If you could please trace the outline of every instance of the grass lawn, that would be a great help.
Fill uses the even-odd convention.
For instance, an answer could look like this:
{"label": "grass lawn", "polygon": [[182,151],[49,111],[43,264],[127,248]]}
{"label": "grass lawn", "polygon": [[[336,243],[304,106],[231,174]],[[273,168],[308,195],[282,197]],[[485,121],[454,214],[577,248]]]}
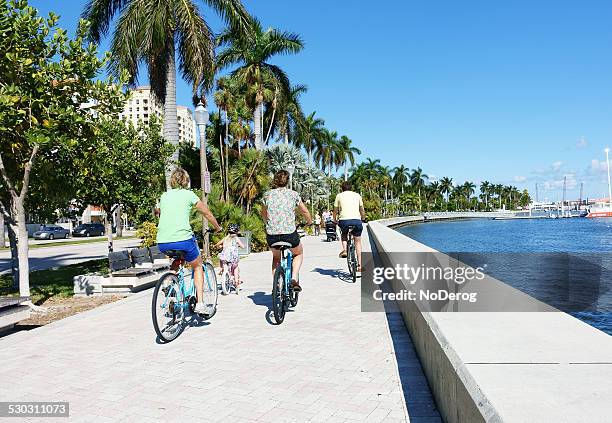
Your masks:
{"label": "grass lawn", "polygon": [[[66,266],[60,268],[35,271],[30,272],[30,283],[31,295],[33,303],[39,305],[43,303],[48,299],[54,297],[73,297],[73,277],[77,275],[96,272],[104,274],[108,274],[108,259],[99,259]],[[10,274],[0,275],[0,296],[5,295],[18,295],[18,289],[13,289],[12,284],[12,278]]]}

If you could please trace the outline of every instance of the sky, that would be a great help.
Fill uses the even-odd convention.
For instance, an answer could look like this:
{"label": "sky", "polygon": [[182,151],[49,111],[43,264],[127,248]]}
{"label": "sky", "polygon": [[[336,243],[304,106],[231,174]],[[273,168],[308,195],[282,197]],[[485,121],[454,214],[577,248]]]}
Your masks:
{"label": "sky", "polygon": [[[385,166],[421,167],[432,181],[448,175],[456,183],[489,181],[528,189],[534,199],[537,182],[540,200],[561,200],[564,177],[567,181],[567,198],[577,198],[583,183],[583,198],[608,197],[604,148],[612,145],[612,2],[606,0],[574,1],[563,0],[513,1],[400,0],[377,3],[345,0],[331,1],[243,0],[245,7],[265,25],[300,34],[306,47],[299,55],[274,58],[270,62],[284,68],[293,83],[307,84],[309,90],[303,98],[303,109],[325,119],[327,127],[349,137],[362,152],[357,161],[378,157]],[[59,25],[72,33],[85,2],[81,0],[29,0],[45,15],[50,9],[61,16]],[[223,28],[222,21],[201,2],[204,17],[216,33]],[[178,104],[191,105],[191,88],[181,81],[178,87]],[[140,84],[147,84],[146,73],[141,73]],[[109,48],[107,39],[100,48]]]}

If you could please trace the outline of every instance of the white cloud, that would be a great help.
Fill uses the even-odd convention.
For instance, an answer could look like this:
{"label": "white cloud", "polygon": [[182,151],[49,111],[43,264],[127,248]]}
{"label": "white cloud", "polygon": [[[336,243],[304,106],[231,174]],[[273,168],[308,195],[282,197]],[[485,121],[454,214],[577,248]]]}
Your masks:
{"label": "white cloud", "polygon": [[588,144],[587,140],[583,137],[581,137],[578,141],[576,145],[577,148],[585,148]]}
{"label": "white cloud", "polygon": [[561,161],[556,161],[552,163],[552,168],[554,172],[559,171],[564,162]]}
{"label": "white cloud", "polygon": [[515,181],[513,182],[521,183],[525,182],[527,179],[527,177],[526,176],[518,175],[516,176],[514,176],[513,180]]}

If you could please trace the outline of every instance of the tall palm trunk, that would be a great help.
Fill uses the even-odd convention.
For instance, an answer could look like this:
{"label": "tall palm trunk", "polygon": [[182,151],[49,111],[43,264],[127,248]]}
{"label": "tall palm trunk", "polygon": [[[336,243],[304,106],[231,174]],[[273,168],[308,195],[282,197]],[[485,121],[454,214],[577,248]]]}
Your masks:
{"label": "tall palm trunk", "polygon": [[262,144],[261,112],[261,108],[263,105],[262,103],[258,103],[255,108],[253,118],[254,124],[255,147],[258,151],[262,149]]}
{"label": "tall palm trunk", "polygon": [[6,244],[5,237],[5,228],[4,215],[1,210],[0,213],[0,248],[5,248]]}
{"label": "tall palm trunk", "polygon": [[172,171],[178,162],[179,150],[178,151],[179,136],[176,97],[176,68],[174,44],[171,44],[168,60],[168,66],[166,78],[166,93],[164,101],[163,120],[163,138],[174,145],[175,149],[171,157],[171,162],[166,171],[166,185],[169,189],[169,178]]}
{"label": "tall palm trunk", "polygon": [[223,138],[222,134],[219,134],[220,151],[220,173],[222,184],[222,190],[221,201],[225,201],[225,179],[226,181],[225,172],[225,164],[224,155]]}
{"label": "tall palm trunk", "polygon": [[347,181],[348,179],[348,168],[346,160],[344,163],[344,181]]}
{"label": "tall palm trunk", "polygon": [[308,167],[311,168],[312,166],[312,148],[309,148],[307,151],[308,163]]}
{"label": "tall palm trunk", "polygon": [[289,143],[289,133],[288,122],[285,126],[284,141],[285,145],[288,145]]}

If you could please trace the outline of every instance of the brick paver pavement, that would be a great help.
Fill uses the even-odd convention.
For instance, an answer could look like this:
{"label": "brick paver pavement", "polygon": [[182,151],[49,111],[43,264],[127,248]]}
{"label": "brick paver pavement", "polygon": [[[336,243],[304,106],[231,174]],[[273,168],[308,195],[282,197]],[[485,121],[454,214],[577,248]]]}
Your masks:
{"label": "brick paver pavement", "polygon": [[151,323],[151,289],[126,299],[28,332],[19,332],[0,339],[0,401],[70,401],[71,421],[127,421],[131,422],[176,421],[270,422],[295,421],[346,422],[399,422],[408,420],[393,346],[385,313],[361,313],[360,308],[360,285],[344,282],[338,275],[345,273],[345,261],[338,258],[338,243],[327,243],[318,238],[304,238],[306,257],[301,277],[304,290],[295,311],[289,312],[282,326],[271,325],[269,311],[271,282],[269,253],[253,254],[241,262],[244,290],[237,296],[220,297],[218,314],[209,322],[197,327],[188,327],[178,339],[168,344],[158,344]]}

